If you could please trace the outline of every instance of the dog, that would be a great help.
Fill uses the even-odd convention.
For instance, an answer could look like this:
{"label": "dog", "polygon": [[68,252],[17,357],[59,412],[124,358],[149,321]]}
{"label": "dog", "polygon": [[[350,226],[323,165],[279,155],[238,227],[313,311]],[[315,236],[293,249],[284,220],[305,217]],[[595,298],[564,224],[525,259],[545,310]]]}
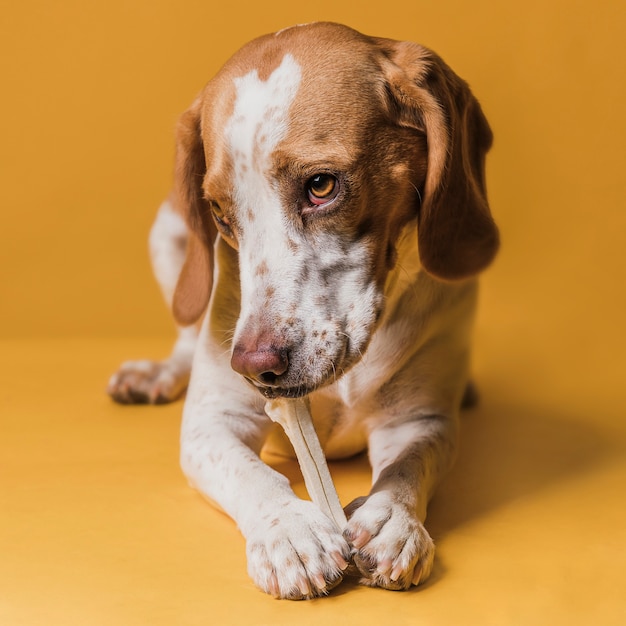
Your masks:
{"label": "dog", "polygon": [[[260,589],[279,598],[301,599],[325,595],[341,581],[350,562],[357,566],[362,584],[398,590],[426,581],[434,561],[434,544],[424,525],[429,497],[455,458],[460,406],[472,389],[469,376],[470,337],[477,296],[477,275],[493,261],[500,238],[486,198],[485,158],[493,140],[490,127],[469,87],[435,53],[415,43],[366,36],[338,23],[317,23],[289,28],[252,41],[230,58],[182,116],[177,127],[174,190],[160,208],[149,238],[153,268],[180,330],[171,356],[162,362],[125,362],[109,383],[109,394],[121,403],[173,401],[187,389],[181,435],[181,466],[192,485],[234,519],[245,537],[249,575]],[[286,478],[259,459],[263,445],[289,452],[263,408],[267,399],[306,397],[327,459],[346,458],[368,450],[372,471],[372,490],[345,507],[349,522],[343,533],[311,502],[298,499]]]}

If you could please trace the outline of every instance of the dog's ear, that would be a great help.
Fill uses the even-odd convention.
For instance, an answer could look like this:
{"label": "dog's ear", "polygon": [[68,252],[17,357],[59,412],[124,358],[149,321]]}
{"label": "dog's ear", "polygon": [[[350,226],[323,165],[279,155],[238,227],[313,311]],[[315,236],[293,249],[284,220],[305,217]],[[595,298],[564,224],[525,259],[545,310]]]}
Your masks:
{"label": "dog's ear", "polygon": [[392,102],[390,109],[400,125],[414,128],[426,135],[428,150],[428,166],[421,205],[418,215],[418,241],[421,264],[430,274],[446,280],[461,279],[476,274],[491,262],[499,248],[499,235],[488,205],[485,181],[485,156],[492,144],[492,133],[480,106],[467,85],[435,54],[423,47],[413,43],[378,40],[385,54],[384,69]]}
{"label": "dog's ear", "polygon": [[203,195],[203,183],[206,172],[205,152],[201,133],[200,112],[201,104],[199,98],[181,117],[177,125],[174,188],[174,198],[178,209],[185,217],[189,230],[185,262],[179,277],[173,298],[173,313],[177,322],[183,325],[188,325],[195,322],[202,316],[209,302],[213,282],[214,244],[217,234],[217,230],[210,213],[210,209]]}

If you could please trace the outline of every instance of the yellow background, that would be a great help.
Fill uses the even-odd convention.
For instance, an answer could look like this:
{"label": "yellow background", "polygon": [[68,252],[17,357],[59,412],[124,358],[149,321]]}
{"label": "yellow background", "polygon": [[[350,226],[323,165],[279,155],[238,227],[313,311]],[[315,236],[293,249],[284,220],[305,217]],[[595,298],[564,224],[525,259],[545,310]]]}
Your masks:
{"label": "yellow background", "polygon": [[[0,624],[369,624],[621,624],[625,623],[626,537],[626,331],[626,173],[626,12],[621,0],[581,0],[360,2],[345,0],[242,2],[140,0],[0,0]],[[502,231],[503,251],[484,278],[476,338],[475,371],[484,398],[481,407],[466,415],[460,461],[435,498],[427,524],[440,548],[433,581],[417,592],[393,594],[346,585],[324,601],[280,604],[254,590],[245,573],[244,544],[233,524],[187,488],[177,466],[177,431],[181,407],[125,408],[112,405],[102,393],[108,376],[122,358],[164,355],[172,328],[147,264],[146,235],[156,208],[170,186],[174,121],[210,76],[243,42],[263,33],[316,18],[344,22],[369,34],[419,41],[436,50],[474,88],[495,131],[496,143],[487,163],[491,206]],[[343,503],[364,491],[368,478],[364,459],[332,466]],[[295,465],[281,465],[303,494]]]}

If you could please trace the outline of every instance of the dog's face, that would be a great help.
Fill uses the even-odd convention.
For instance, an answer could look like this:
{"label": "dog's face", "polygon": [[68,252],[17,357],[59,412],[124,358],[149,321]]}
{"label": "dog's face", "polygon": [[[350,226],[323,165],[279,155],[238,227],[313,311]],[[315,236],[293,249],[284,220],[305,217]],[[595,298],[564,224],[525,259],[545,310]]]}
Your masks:
{"label": "dog's face", "polygon": [[[385,280],[396,262],[396,244],[403,227],[420,216],[420,255],[427,269],[446,278],[474,273],[495,251],[495,229],[485,208],[465,205],[458,216],[433,218],[455,235],[445,246],[454,247],[467,224],[467,211],[481,213],[472,226],[487,253],[471,247],[474,257],[441,264],[438,257],[459,255],[429,250],[443,233],[429,233],[432,207],[443,193],[440,183],[450,166],[451,141],[450,115],[416,82],[427,75],[425,60],[417,58],[417,80],[393,61],[406,52],[392,42],[368,39],[344,27],[320,24],[288,30],[253,42],[236,54],[210,83],[180,124],[178,179],[180,200],[187,213],[193,236],[174,304],[181,320],[196,318],[205,306],[210,292],[212,249],[215,230],[238,251],[241,291],[241,310],[233,341],[232,366],[268,395],[301,396],[335,379],[362,357],[383,310]],[[463,172],[464,180],[481,189],[484,148],[474,146],[470,161],[478,171]],[[490,137],[478,139],[488,147]],[[412,54],[425,55],[422,48]]]}
{"label": "dog's face", "polygon": [[[301,395],[340,375],[359,359],[365,350],[382,309],[385,277],[394,262],[394,242],[403,223],[416,218],[416,195],[425,173],[425,142],[409,138],[410,131],[391,124],[371,68],[337,67],[279,49],[266,63],[262,75],[257,67],[245,70],[232,81],[229,90],[220,89],[206,106],[205,146],[211,145],[203,188],[221,235],[239,251],[242,311],[235,331],[233,366],[259,384],[267,394]],[[274,350],[281,352],[286,363],[260,360],[261,373],[245,360],[247,355],[262,352],[267,356]],[[215,116],[213,107],[219,98],[228,102]]]}

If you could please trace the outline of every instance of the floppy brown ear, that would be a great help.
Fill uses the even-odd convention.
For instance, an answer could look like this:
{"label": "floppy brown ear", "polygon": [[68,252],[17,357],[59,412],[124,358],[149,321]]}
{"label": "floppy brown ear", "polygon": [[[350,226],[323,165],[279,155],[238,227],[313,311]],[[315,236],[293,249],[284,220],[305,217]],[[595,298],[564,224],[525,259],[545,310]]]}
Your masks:
{"label": "floppy brown ear", "polygon": [[183,325],[188,325],[197,321],[203,314],[208,304],[212,289],[214,253],[213,248],[217,232],[208,204],[204,198],[202,186],[206,171],[206,162],[200,122],[200,102],[198,99],[188,111],[181,116],[177,128],[174,190],[175,202],[179,211],[184,215],[190,231],[187,246],[185,263],[180,274],[173,298],[173,313],[177,322]]}
{"label": "floppy brown ear", "polygon": [[408,42],[391,42],[381,40],[381,44],[391,62],[387,68],[389,86],[399,123],[425,133],[428,147],[428,168],[418,220],[418,241],[421,264],[428,272],[437,277],[449,280],[460,279],[476,274],[492,261],[499,247],[499,235],[488,205],[485,180],[485,156],[492,144],[492,133],[480,106],[467,85],[435,54],[419,45]]}

